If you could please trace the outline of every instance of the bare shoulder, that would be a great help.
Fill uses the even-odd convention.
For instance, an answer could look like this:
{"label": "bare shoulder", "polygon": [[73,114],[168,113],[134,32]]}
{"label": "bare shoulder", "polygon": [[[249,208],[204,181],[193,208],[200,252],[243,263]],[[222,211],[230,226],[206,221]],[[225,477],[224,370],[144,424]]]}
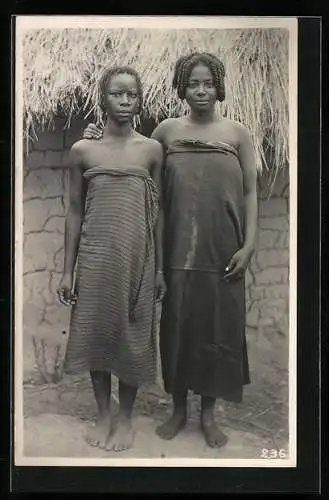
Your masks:
{"label": "bare shoulder", "polygon": [[227,126],[231,128],[231,129],[237,136],[242,142],[251,138],[251,135],[249,130],[245,125],[238,121],[224,118],[227,123]]}
{"label": "bare shoulder", "polygon": [[82,155],[90,149],[90,140],[84,139],[83,139],[76,141],[71,147],[71,153],[73,153],[73,155],[81,156]]}
{"label": "bare shoulder", "polygon": [[172,133],[181,122],[181,118],[167,118],[160,122],[159,124],[154,130],[152,134],[152,138],[157,140],[163,144],[164,145],[166,145],[168,141],[168,135]]}
{"label": "bare shoulder", "polygon": [[157,127],[158,130],[162,130],[164,131],[172,128],[176,126],[179,121],[180,123],[181,119],[182,118],[167,118],[160,122],[160,123]]}
{"label": "bare shoulder", "polygon": [[150,150],[156,159],[157,158],[162,157],[163,153],[163,148],[160,142],[152,138],[151,137],[148,141]]}
{"label": "bare shoulder", "polygon": [[151,138],[139,134],[136,135],[136,140],[142,144],[145,148],[152,159],[155,158],[153,159],[161,158],[163,153],[163,149],[161,143],[157,140],[151,137]]}
{"label": "bare shoulder", "polygon": [[146,146],[146,147],[150,147],[151,148],[156,146],[154,145],[160,145],[158,141],[155,139],[151,137],[151,138],[138,133],[136,133],[135,136],[135,141]]}
{"label": "bare shoulder", "polygon": [[74,143],[71,147],[69,155],[69,165],[72,169],[74,167],[85,168],[86,160],[86,155],[88,151],[90,151],[91,146],[89,141],[85,139],[83,139]]}

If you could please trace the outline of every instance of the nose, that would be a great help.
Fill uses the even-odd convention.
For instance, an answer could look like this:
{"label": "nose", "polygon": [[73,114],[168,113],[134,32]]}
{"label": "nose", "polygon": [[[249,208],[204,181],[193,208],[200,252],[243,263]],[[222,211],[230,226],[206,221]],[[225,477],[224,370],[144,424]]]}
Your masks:
{"label": "nose", "polygon": [[197,95],[200,96],[204,96],[205,94],[205,89],[203,84],[200,84],[197,89]]}
{"label": "nose", "polygon": [[121,97],[121,100],[120,104],[127,105],[129,105],[130,104],[129,99],[127,93],[123,93]]}

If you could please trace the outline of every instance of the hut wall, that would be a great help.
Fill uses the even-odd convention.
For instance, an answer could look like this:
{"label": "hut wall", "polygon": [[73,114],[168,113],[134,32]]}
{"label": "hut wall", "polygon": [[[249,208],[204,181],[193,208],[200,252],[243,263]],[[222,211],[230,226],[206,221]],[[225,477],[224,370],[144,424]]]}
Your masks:
{"label": "hut wall", "polygon": [[[63,262],[64,228],[67,203],[66,193],[68,177],[66,168],[68,151],[73,142],[81,137],[85,121],[76,119],[68,130],[63,131],[64,122],[57,119],[55,131],[49,130],[38,134],[39,140],[32,145],[24,165],[24,309],[23,313],[24,329],[24,379],[29,380],[35,369],[35,354],[32,340],[45,338],[47,349],[55,349],[59,344],[64,352],[68,332],[69,309],[59,304],[55,293],[61,274]],[[289,185],[287,176],[281,176],[276,183],[272,197],[268,199],[264,189],[260,191],[258,248],[246,277],[247,327],[251,369],[261,376],[259,367],[268,361],[272,363],[274,350],[278,349],[276,360],[285,368],[287,361],[289,274]]]}

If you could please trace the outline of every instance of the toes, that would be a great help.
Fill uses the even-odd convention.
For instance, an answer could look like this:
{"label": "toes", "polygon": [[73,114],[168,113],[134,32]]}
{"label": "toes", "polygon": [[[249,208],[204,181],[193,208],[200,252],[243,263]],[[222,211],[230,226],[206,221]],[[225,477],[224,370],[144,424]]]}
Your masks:
{"label": "toes", "polygon": [[90,441],[90,445],[96,447],[98,446],[100,441],[97,439],[93,439],[91,440]]}
{"label": "toes", "polygon": [[218,443],[217,446],[220,447],[225,446],[228,440],[229,439],[225,436],[223,436],[219,441],[218,439]]}
{"label": "toes", "polygon": [[164,433],[162,428],[158,428],[156,429],[156,433],[160,438],[164,438]]}
{"label": "toes", "polygon": [[165,440],[169,440],[170,438],[166,432],[162,431],[161,431],[157,433],[159,434],[158,435],[161,439]]}
{"label": "toes", "polygon": [[113,449],[113,443],[110,441],[106,443],[105,450],[108,451],[112,451]]}
{"label": "toes", "polygon": [[95,438],[91,437],[93,436],[88,435],[86,437],[85,435],[85,440],[87,443],[88,444],[92,446],[96,446],[95,442]]}
{"label": "toes", "polygon": [[132,447],[132,442],[124,442],[126,443],[120,442],[119,443],[113,442],[109,442],[107,446],[105,447],[106,451],[119,452],[125,451],[126,450]]}
{"label": "toes", "polygon": [[228,438],[224,434],[219,436],[217,436],[209,435],[209,431],[208,433],[207,430],[204,430],[204,434],[207,445],[212,448],[219,448],[223,446],[227,443]]}
{"label": "toes", "polygon": [[120,444],[114,443],[109,443],[107,447],[106,448],[107,451],[117,452],[121,451],[122,447]]}
{"label": "toes", "polygon": [[106,439],[102,440],[100,440],[98,446],[100,447],[98,448],[105,449],[106,445]]}

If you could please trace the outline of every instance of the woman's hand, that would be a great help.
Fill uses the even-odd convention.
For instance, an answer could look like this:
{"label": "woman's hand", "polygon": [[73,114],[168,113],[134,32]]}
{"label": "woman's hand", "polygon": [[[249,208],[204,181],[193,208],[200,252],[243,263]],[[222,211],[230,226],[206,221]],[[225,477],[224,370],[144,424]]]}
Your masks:
{"label": "woman's hand", "polygon": [[166,286],[164,278],[163,273],[158,271],[156,274],[155,282],[156,292],[156,300],[158,301],[162,301],[166,292]]}
{"label": "woman's hand", "polygon": [[245,248],[242,248],[236,252],[231,259],[228,265],[225,269],[224,279],[229,282],[237,280],[243,278],[251,258],[253,252]]}
{"label": "woman's hand", "polygon": [[83,132],[83,138],[86,139],[93,139],[97,140],[101,139],[103,135],[103,131],[102,128],[99,127],[92,123],[91,123],[87,125]]}
{"label": "woman's hand", "polygon": [[77,299],[77,298],[73,292],[72,293],[73,281],[71,275],[65,274],[61,278],[59,286],[57,290],[57,294],[60,302],[65,305],[67,306],[71,306],[75,304]]}

